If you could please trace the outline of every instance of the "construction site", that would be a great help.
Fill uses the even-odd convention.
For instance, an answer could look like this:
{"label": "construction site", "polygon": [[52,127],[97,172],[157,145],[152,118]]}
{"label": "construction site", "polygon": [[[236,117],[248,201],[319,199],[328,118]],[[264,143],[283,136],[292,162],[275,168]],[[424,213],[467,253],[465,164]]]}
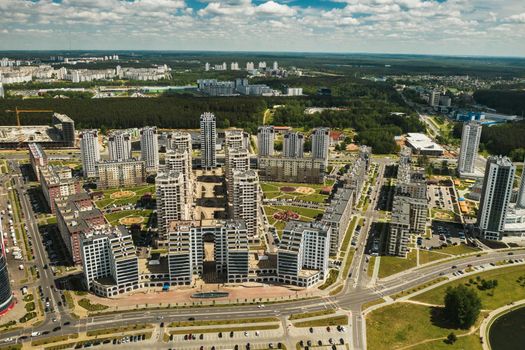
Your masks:
{"label": "construction site", "polygon": [[[39,142],[43,148],[54,148],[75,147],[75,123],[70,117],[64,114],[55,113],[50,110],[24,110],[16,109],[14,110],[5,112],[11,112],[16,115],[16,125],[10,126],[0,126],[0,149],[12,149],[27,148],[28,143]],[[21,125],[21,119],[24,113],[40,113],[44,115],[48,114],[52,114],[49,125]]]}

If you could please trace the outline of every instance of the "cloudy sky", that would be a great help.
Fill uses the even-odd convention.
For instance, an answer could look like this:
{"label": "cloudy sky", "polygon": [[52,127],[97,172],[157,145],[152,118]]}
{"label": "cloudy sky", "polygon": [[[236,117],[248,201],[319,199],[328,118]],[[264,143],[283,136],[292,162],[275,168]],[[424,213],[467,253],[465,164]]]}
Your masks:
{"label": "cloudy sky", "polygon": [[525,56],[525,0],[217,0],[0,0],[0,50],[23,49],[101,49],[195,50],[365,52],[470,55]]}

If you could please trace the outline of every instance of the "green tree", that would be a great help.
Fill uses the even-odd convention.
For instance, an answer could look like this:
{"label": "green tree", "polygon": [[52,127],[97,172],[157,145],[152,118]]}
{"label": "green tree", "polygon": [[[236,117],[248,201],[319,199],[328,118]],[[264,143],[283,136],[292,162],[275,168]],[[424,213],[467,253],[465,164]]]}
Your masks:
{"label": "green tree", "polygon": [[447,340],[448,344],[453,344],[457,341],[457,337],[454,332],[452,332],[447,336]]}
{"label": "green tree", "polygon": [[481,308],[481,300],[475,291],[463,285],[458,286],[453,288],[449,287],[446,292],[444,299],[445,308],[444,309],[445,315],[449,321],[458,327],[466,329],[473,325],[479,315]]}

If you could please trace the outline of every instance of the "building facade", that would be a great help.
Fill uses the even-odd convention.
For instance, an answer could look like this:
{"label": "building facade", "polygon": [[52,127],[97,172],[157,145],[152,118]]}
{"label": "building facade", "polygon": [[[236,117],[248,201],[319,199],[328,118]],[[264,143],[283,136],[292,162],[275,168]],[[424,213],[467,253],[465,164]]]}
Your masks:
{"label": "building facade", "polygon": [[258,236],[260,212],[259,178],[255,170],[242,171],[238,170],[233,170],[233,217],[237,220],[242,220],[245,222],[249,238],[254,238]]}
{"label": "building facade", "polygon": [[465,174],[473,174],[475,169],[475,164],[478,154],[479,145],[482,129],[482,124],[472,121],[464,124],[462,134],[460,152],[459,150],[458,164],[457,168],[460,175]]}
{"label": "building facade", "polygon": [[257,136],[258,156],[261,157],[272,156],[274,153],[275,135],[275,131],[273,126],[259,126],[258,129]]}
{"label": "building facade", "polygon": [[81,183],[73,178],[72,175],[71,169],[67,167],[49,166],[45,167],[39,167],[39,174],[41,188],[51,213],[55,214],[55,200],[58,198],[65,197],[82,192],[82,187]]}
{"label": "building facade", "polygon": [[289,221],[284,229],[277,253],[277,278],[280,283],[285,283],[305,287],[309,287],[326,279],[328,270],[328,262],[330,246],[330,241],[331,227],[318,222],[309,222]]}
{"label": "building facade", "polygon": [[37,181],[40,181],[40,172],[39,167],[47,167],[48,163],[48,159],[46,154],[40,144],[36,143],[29,143],[28,145],[29,153],[29,157],[31,166],[34,173]]}
{"label": "building facade", "polygon": [[258,157],[258,164],[259,174],[261,181],[291,182],[296,183],[323,183],[325,168],[326,170],[325,160],[321,159],[305,158],[292,158],[267,156],[267,157]]}
{"label": "building facade", "polygon": [[8,270],[7,258],[6,253],[3,236],[4,237],[2,217],[0,217],[0,236],[3,238],[0,238],[0,315],[7,311],[13,304],[14,297],[11,288],[10,280]]}
{"label": "building facade", "polygon": [[288,132],[284,135],[283,152],[283,156],[291,158],[295,157],[302,158],[304,155],[304,134],[297,132]]}
{"label": "building facade", "polygon": [[119,187],[133,187],[145,183],[146,177],[145,166],[145,162],[143,161],[130,158],[124,161],[110,160],[97,162],[97,188],[103,189]]}
{"label": "building facade", "polygon": [[146,172],[151,172],[155,173],[158,171],[159,163],[159,157],[158,136],[156,127],[145,127],[140,130],[140,133],[141,161],[142,159],[145,163]]}
{"label": "building facade", "polygon": [[312,135],[312,157],[315,159],[323,159],[327,165],[329,153],[330,137],[330,129],[325,127],[315,129]]}
{"label": "building facade", "polygon": [[170,170],[157,175],[155,183],[156,191],[158,230],[160,240],[167,240],[168,228],[171,221],[184,221],[191,220],[191,207],[185,197],[186,189],[183,174],[174,170]]}
{"label": "building facade", "polygon": [[92,129],[94,130],[85,130],[80,133],[80,149],[82,165],[83,173],[84,177],[88,178],[92,178],[97,176],[96,164],[100,161],[100,155],[98,139],[98,130]]}
{"label": "building facade", "polygon": [[217,137],[216,124],[216,119],[213,113],[206,112],[200,116],[200,126],[201,148],[201,167],[204,169],[209,169],[217,167],[216,150],[216,141]]}
{"label": "building facade", "polygon": [[501,240],[504,229],[504,224],[512,193],[514,177],[516,168],[512,163],[509,158],[500,156],[491,156],[487,160],[478,214],[477,223],[481,236],[486,239],[495,240]]}
{"label": "building facade", "polygon": [[113,161],[125,161],[132,158],[132,154],[131,135],[125,130],[114,130],[109,134],[108,139],[108,143],[109,159]]}

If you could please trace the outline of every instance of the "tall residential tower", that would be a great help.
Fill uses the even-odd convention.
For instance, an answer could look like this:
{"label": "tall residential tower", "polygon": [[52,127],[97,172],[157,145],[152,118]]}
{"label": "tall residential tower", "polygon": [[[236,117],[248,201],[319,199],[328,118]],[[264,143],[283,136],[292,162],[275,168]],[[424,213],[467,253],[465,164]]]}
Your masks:
{"label": "tall residential tower", "polygon": [[206,112],[200,116],[200,127],[201,149],[201,168],[206,169],[214,168],[217,166],[216,155],[216,141],[217,137],[216,126],[216,119],[213,113]]}
{"label": "tall residential tower", "polygon": [[482,129],[482,125],[474,121],[471,121],[464,124],[462,133],[461,144],[459,155],[457,168],[460,175],[463,174],[473,174],[475,167],[475,162],[477,158],[479,145]]}
{"label": "tall residential tower", "polygon": [[157,128],[155,127],[150,127],[146,126],[140,130],[140,136],[141,158],[145,163],[145,167],[147,172],[157,172],[159,165],[158,139]]}
{"label": "tall residential tower", "polygon": [[483,238],[494,240],[500,240],[504,229],[504,225],[509,203],[512,195],[513,183],[516,168],[507,157],[497,156],[493,156],[488,158],[486,166],[483,186],[481,196],[477,221],[477,225]]}
{"label": "tall residential tower", "polygon": [[97,173],[96,167],[96,163],[100,160],[100,154],[98,140],[98,131],[94,129],[95,130],[85,130],[80,133],[80,150],[82,163],[83,173],[84,177],[90,178],[91,177],[96,177]]}

